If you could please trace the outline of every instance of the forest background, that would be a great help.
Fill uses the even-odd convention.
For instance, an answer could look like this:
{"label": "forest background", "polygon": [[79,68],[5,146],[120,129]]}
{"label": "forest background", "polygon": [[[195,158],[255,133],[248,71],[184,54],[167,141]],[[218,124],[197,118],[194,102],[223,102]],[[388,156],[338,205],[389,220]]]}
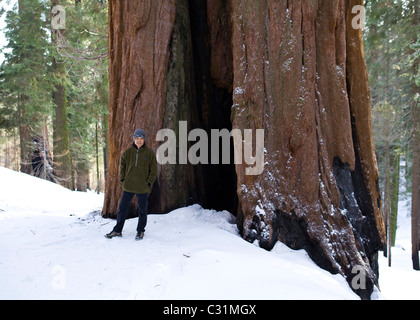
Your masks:
{"label": "forest background", "polygon": [[[70,189],[81,191],[93,190],[103,193],[107,166],[108,145],[108,0],[1,0],[0,13],[4,38],[0,60],[0,166],[23,172],[56,182]],[[384,217],[387,224],[389,246],[394,245],[399,197],[404,196],[398,193],[400,181],[405,181],[407,194],[413,195],[413,203],[418,203],[418,193],[412,192],[413,179],[419,179],[418,144],[420,87],[419,61],[420,57],[420,29],[418,19],[418,0],[366,0],[366,18],[364,32],[364,46],[370,82],[374,140],[379,167]],[[52,9],[60,5],[65,8],[65,21],[56,20],[63,12],[52,13]],[[405,179],[399,176],[400,172],[405,172]]]}

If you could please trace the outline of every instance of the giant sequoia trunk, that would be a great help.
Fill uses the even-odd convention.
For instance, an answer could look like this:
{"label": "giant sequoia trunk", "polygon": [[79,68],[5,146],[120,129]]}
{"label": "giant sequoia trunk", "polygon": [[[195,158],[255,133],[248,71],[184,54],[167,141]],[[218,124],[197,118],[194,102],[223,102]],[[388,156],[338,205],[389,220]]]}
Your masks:
{"label": "giant sequoia trunk", "polygon": [[[115,216],[117,212],[118,202],[122,192],[119,177],[119,167],[120,155],[132,142],[133,133],[136,128],[142,128],[147,132],[146,144],[153,149],[157,149],[156,134],[160,128],[171,128],[177,131],[179,119],[191,122],[197,112],[193,107],[196,103],[193,74],[191,39],[189,23],[189,15],[187,1],[178,1],[177,9],[174,1],[110,1],[109,14],[109,69],[110,73],[109,138],[109,164],[107,173],[105,205],[103,211],[104,216]],[[202,188],[201,175],[197,174],[198,168],[188,165],[167,165],[158,167],[158,176],[149,203],[149,212],[166,212],[174,208],[200,201],[198,191]],[[134,206],[129,209],[133,215]]]}
{"label": "giant sequoia trunk", "polygon": [[[377,279],[377,252],[383,247],[384,235],[376,161],[373,150],[370,116],[369,88],[360,29],[352,29],[352,8],[363,0],[277,0],[144,1],[110,1],[110,105],[109,128],[110,154],[103,216],[115,217],[121,190],[118,173],[120,155],[131,142],[134,129],[141,126],[148,134],[147,142],[155,151],[159,145],[155,138],[158,129],[167,128],[175,130],[180,138],[179,121],[188,121],[188,129],[202,128],[209,132],[211,128],[244,129],[264,129],[264,171],[259,175],[245,175],[249,164],[213,165],[159,165],[158,178],[150,197],[149,212],[165,212],[197,201],[207,207],[230,210],[237,215],[237,222],[242,236],[249,241],[257,240],[261,247],[271,249],[278,239],[294,249],[304,248],[316,263],[327,270],[344,275],[357,293],[364,298],[368,298]],[[366,276],[361,283],[354,285],[354,276]]]}

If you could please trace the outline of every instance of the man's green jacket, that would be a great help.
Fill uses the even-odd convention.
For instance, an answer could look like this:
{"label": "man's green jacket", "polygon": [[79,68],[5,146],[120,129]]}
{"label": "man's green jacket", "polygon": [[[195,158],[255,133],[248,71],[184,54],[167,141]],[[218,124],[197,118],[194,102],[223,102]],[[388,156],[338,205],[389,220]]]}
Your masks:
{"label": "man's green jacket", "polygon": [[149,193],[151,185],[155,182],[157,174],[157,166],[156,157],[153,151],[144,145],[140,149],[134,144],[124,152],[121,157],[120,170],[120,179],[123,183],[123,190],[128,192],[140,194],[145,193]]}

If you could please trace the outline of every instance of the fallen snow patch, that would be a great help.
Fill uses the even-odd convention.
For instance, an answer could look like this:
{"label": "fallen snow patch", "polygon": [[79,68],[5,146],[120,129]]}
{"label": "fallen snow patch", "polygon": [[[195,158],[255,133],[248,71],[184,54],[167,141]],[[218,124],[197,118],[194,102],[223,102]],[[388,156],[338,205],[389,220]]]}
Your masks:
{"label": "fallen snow patch", "polygon": [[52,183],[0,167],[0,257],[0,299],[256,299],[358,299],[342,276],[331,274],[317,267],[303,250],[295,252],[279,242],[270,253],[246,241],[239,236],[234,217],[227,211],[206,210],[197,205],[179,209],[165,215],[149,215],[144,240],[134,241],[137,219],[131,219],[126,222],[122,238],[105,239],[104,234],[112,230],[116,220],[103,219],[100,214],[103,203],[103,195],[70,191]]}

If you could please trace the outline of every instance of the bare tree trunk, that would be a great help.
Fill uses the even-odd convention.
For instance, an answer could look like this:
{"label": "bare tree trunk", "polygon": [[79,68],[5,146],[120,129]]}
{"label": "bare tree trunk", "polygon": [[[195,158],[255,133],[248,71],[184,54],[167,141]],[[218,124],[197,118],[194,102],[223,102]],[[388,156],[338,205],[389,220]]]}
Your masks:
{"label": "bare tree trunk", "polygon": [[385,117],[385,173],[384,190],[383,211],[386,235],[387,237],[387,246],[384,247],[384,256],[388,258],[389,265],[391,261],[390,230],[390,209],[391,205],[390,184],[391,177],[390,166],[390,157],[389,134],[389,121],[388,117]]}
{"label": "bare tree trunk", "polygon": [[101,135],[104,142],[103,151],[102,149],[103,155],[103,163],[104,175],[105,179],[106,179],[108,167],[109,144],[108,137],[108,119],[107,115],[103,115],[102,118],[102,135]]}
{"label": "bare tree trunk", "polygon": [[[197,126],[195,102],[191,44],[188,4],[186,0],[176,1],[163,1],[110,1],[109,10],[109,45],[110,93],[109,120],[109,163],[106,182],[105,200],[103,215],[109,217],[116,217],[119,199],[122,193],[121,184],[119,180],[119,160],[122,153],[133,141],[133,133],[136,128],[142,128],[147,132],[146,144],[156,151],[158,144],[155,137],[159,129],[166,128],[174,129],[179,135],[178,123],[182,120],[188,121],[190,128]],[[178,166],[174,165],[158,166],[158,178],[154,185],[149,204],[149,212],[166,212],[177,207],[199,202],[198,193],[202,185],[196,172],[198,168],[188,164]],[[134,206],[130,212],[134,213]]]}
{"label": "bare tree trunk", "polygon": [[[413,131],[412,146],[413,144],[412,181],[412,208],[411,212],[412,222],[412,257],[413,269],[420,270],[419,255],[419,229],[420,184],[420,175],[419,171],[420,161],[420,119],[418,101],[413,100],[412,105]],[[413,19],[413,26],[420,26],[420,14],[419,1],[415,0],[413,2],[415,11]],[[413,65],[414,75],[414,79],[416,79],[419,66],[419,57],[417,57]],[[413,79],[413,95],[418,93],[419,88]],[[417,43],[417,33],[413,42]]]}
{"label": "bare tree trunk", "polygon": [[412,228],[411,232],[412,236],[412,255],[413,269],[420,270],[419,259],[419,219],[419,203],[420,199],[419,194],[419,157],[420,149],[419,151],[420,140],[419,123],[420,123],[418,107],[416,105],[415,101],[412,108],[413,118],[413,159],[412,166],[413,164],[412,175],[412,183],[411,216],[412,222],[411,220]]}
{"label": "bare tree trunk", "polygon": [[278,239],[297,249],[305,248],[313,260],[328,270],[345,274],[350,282],[355,265],[363,268],[368,280],[367,290],[357,292],[366,299],[377,281],[377,252],[385,244],[385,233],[381,212],[377,165],[373,149],[368,80],[360,30],[353,29],[351,24],[354,16],[351,12],[354,5],[361,5],[362,1],[239,1],[233,1],[234,106],[233,117],[234,128],[265,128],[267,133],[265,141],[266,157],[264,174],[250,177],[245,175],[245,165],[237,165],[239,201],[241,206],[238,225],[243,236],[250,241],[258,240],[261,246],[270,249]]}
{"label": "bare tree trunk", "polygon": [[27,174],[31,174],[32,170],[31,161],[31,154],[32,150],[31,146],[33,145],[32,139],[32,135],[30,127],[26,118],[26,113],[23,106],[25,98],[18,94],[18,105],[17,109],[19,121],[18,127],[19,131],[20,158],[20,171]]}
{"label": "bare tree trunk", "polygon": [[400,159],[401,157],[400,152],[400,148],[395,146],[392,150],[392,167],[391,172],[392,170],[391,187],[391,204],[390,215],[391,213],[390,222],[391,226],[390,227],[391,246],[395,246],[396,235],[398,214],[399,191],[400,183]]}
{"label": "bare tree trunk", "polygon": [[85,170],[77,170],[77,176],[75,189],[76,187],[77,191],[85,192],[88,190],[88,186],[90,189],[90,181],[89,170],[87,169],[83,169]]}

